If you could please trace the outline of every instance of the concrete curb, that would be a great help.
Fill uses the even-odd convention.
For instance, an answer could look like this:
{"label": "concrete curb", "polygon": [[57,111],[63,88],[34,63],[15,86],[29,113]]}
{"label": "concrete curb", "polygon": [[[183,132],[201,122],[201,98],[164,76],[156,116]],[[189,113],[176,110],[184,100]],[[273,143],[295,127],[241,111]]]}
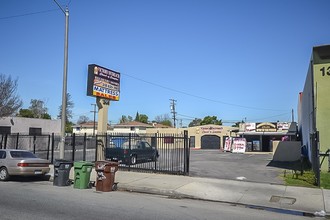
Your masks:
{"label": "concrete curb", "polygon": [[[260,209],[275,212],[296,215],[313,217],[317,216],[330,218],[330,215],[325,211],[330,209],[330,190],[317,189],[298,187],[288,187],[288,186],[249,182],[241,181],[213,179],[184,176],[178,176],[149,173],[151,174],[122,171],[116,173],[116,182],[118,182],[118,191],[123,191],[159,195],[175,199],[190,199],[214,202],[218,202],[246,207],[256,209]],[[89,179],[96,180],[96,173],[94,168]],[[269,201],[274,195],[280,199],[277,202]],[[71,169],[70,175],[70,179],[74,180],[74,169]],[[51,172],[49,181],[53,181],[53,175]],[[290,199],[295,201],[289,205]]]}

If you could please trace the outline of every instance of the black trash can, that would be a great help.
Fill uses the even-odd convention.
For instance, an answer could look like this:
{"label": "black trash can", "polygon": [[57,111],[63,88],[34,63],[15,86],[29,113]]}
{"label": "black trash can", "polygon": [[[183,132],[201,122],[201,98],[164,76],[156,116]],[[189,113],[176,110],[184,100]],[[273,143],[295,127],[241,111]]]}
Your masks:
{"label": "black trash can", "polygon": [[73,165],[73,162],[65,160],[61,160],[59,159],[54,161],[54,172],[53,185],[56,186],[67,186],[71,185],[71,181],[69,179],[70,171]]}

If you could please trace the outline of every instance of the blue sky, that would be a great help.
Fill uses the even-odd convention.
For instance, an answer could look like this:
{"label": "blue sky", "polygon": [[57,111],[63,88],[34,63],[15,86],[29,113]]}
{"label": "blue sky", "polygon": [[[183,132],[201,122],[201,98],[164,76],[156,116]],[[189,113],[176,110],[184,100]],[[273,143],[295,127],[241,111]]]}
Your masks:
{"label": "blue sky", "polygon": [[[130,115],[134,118],[137,112],[147,115],[151,121],[157,116],[170,113],[170,99],[176,99],[177,118],[182,120],[183,125],[188,125],[193,118],[202,118],[213,115],[226,122],[246,120],[250,122],[267,121],[291,121],[291,108],[296,112],[299,93],[303,88],[313,46],[330,44],[330,18],[329,14],[330,0],[279,0],[275,1],[255,0],[244,1],[198,0],[101,0],[94,1],[80,0],[57,0],[63,7],[68,6],[70,12],[69,29],[69,49],[68,90],[75,105],[73,112],[75,122],[82,114],[93,120],[93,105],[96,99],[86,95],[88,64],[97,64],[121,73],[120,101],[111,103],[108,116],[111,123],[117,123],[122,115]],[[61,103],[64,53],[64,15],[53,0],[1,0],[0,5],[0,73],[18,78],[18,93],[24,103],[23,108],[28,108],[31,99],[39,99],[44,101],[52,117],[56,118]]]}

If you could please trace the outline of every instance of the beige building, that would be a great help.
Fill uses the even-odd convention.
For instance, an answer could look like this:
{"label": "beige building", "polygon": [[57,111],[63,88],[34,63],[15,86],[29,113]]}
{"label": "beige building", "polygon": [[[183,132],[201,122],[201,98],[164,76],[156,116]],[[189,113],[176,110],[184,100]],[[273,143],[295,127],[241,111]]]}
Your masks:
{"label": "beige building", "polygon": [[[132,133],[141,134],[145,134],[147,128],[153,128],[153,126],[151,125],[135,121],[130,122],[118,124],[111,126],[108,123],[107,133],[121,133],[125,134]],[[72,126],[73,128],[73,133],[77,134],[78,135],[84,135],[86,132],[86,135],[92,135],[93,133],[97,134],[97,130],[98,124],[97,122],[88,122],[84,123]]]}
{"label": "beige building", "polygon": [[[226,137],[230,137],[233,130],[238,128],[228,126],[216,125],[206,125],[193,127],[183,128],[174,128],[159,124],[147,124],[135,121],[114,125],[113,127],[108,126],[108,130],[107,133],[121,133],[126,134],[130,133],[139,134],[153,134],[157,133],[162,134],[183,134],[186,129],[188,131],[189,143],[191,148],[202,149],[223,149]],[[73,126],[73,133],[80,135],[86,134],[91,136],[93,133],[94,123],[92,122],[82,124]],[[95,130],[95,134],[97,134],[97,130]],[[95,127],[97,128],[97,122]]]}
{"label": "beige building", "polygon": [[187,130],[190,143],[189,143],[191,148],[202,149],[223,149],[224,144],[225,142],[225,138],[231,136],[232,130],[238,129],[230,126],[215,125],[209,124],[211,125],[206,125],[193,127],[183,128],[147,128],[147,134],[159,133],[164,134],[183,134],[185,130]]}

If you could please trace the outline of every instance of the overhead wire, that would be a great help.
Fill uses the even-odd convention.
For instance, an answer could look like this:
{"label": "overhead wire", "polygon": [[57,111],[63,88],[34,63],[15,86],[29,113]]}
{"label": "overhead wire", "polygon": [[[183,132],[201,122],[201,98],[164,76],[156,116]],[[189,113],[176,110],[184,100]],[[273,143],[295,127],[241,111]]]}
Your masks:
{"label": "overhead wire", "polygon": [[165,86],[142,79],[125,73],[121,73],[121,74],[142,82],[158,87],[171,91],[183,94],[189,96],[194,97],[200,99],[209,101],[226,105],[238,107],[242,108],[258,110],[269,111],[286,111],[288,110],[271,109],[263,108],[259,108],[251,106],[247,106],[231,103],[225,102],[204,97],[195,95],[182,91]]}
{"label": "overhead wire", "polygon": [[61,9],[51,9],[49,10],[41,11],[37,12],[25,13],[26,14],[15,15],[3,17],[0,17],[0,20],[10,19],[19,17],[23,17],[33,15],[45,13],[47,13],[60,10]]}

